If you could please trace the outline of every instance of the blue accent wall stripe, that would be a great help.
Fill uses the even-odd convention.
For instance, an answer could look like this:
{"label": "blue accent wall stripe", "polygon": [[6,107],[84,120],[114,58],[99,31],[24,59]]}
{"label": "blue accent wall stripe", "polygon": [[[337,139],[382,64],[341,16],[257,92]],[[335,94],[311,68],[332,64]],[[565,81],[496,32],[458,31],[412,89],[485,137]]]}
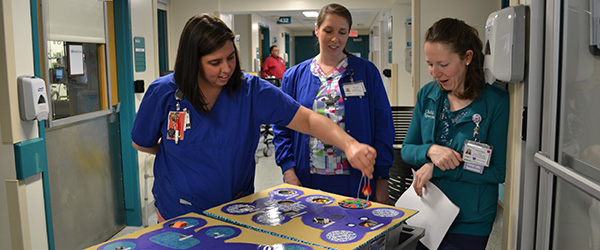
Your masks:
{"label": "blue accent wall stripe", "polygon": [[[41,170],[43,190],[46,222],[46,227],[48,246],[49,250],[55,250],[53,223],[50,193],[48,171],[47,153],[45,139],[45,121],[38,121],[39,138],[40,142],[38,142],[41,147],[37,155],[42,160],[38,162],[39,169]],[[32,40],[33,59],[34,67],[34,73],[36,77],[42,77],[41,69],[40,46],[40,42],[38,12],[38,0],[30,0],[30,14],[31,18]],[[24,167],[16,164],[17,169]]]}
{"label": "blue accent wall stripe", "polygon": [[135,116],[135,104],[133,78],[132,33],[131,26],[130,1],[114,1],[115,31],[117,62],[118,84],[119,100],[121,104],[120,113],[122,162],[126,217],[126,224],[129,226],[140,226],[142,222],[140,198],[137,151],[133,148],[130,133],[132,129]]}

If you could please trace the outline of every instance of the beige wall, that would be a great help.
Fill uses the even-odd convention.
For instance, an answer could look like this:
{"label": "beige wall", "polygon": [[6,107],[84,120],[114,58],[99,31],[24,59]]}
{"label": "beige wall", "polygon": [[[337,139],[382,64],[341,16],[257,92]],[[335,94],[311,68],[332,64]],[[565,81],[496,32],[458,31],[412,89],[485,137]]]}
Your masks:
{"label": "beige wall", "polygon": [[[11,229],[8,222],[9,214],[8,204],[15,204],[14,193],[7,194],[6,183],[16,179],[14,152],[14,143],[23,141],[38,137],[37,121],[21,121],[19,115],[17,81],[17,77],[21,75],[34,76],[31,28],[30,9],[29,1],[11,0],[0,0],[0,131],[2,142],[0,146],[0,190],[0,220],[5,222],[0,225],[0,240],[3,244],[2,248],[12,249],[11,234]],[[33,209],[28,212],[31,217],[38,217],[44,214],[44,206],[32,207],[23,209]],[[27,198],[39,197],[41,190],[37,189],[28,192]],[[41,227],[44,232],[39,235],[41,231],[33,232],[33,237],[45,239],[45,227]],[[40,181],[33,183],[23,182],[24,188],[28,189],[30,184],[40,186]],[[23,216],[29,216],[26,212]]]}
{"label": "beige wall", "polygon": [[0,121],[2,124],[2,142],[10,144],[38,137],[38,133],[37,122],[27,121],[21,121],[19,114],[17,90],[17,77],[21,75],[33,76],[33,54],[32,49],[31,26],[28,1],[6,0],[2,0],[3,10],[2,16],[4,32],[0,46],[3,50],[0,55],[0,95],[0,104],[3,108],[0,109]]}
{"label": "beige wall", "polygon": [[[405,50],[407,47],[407,28],[405,24],[406,19],[411,18],[411,3],[395,3],[392,8],[391,14],[393,19],[393,35],[392,42],[393,50],[392,54],[393,60],[392,62],[397,64],[397,85],[396,90],[397,98],[397,102],[390,105],[394,106],[413,106],[415,101],[412,94],[413,86],[411,72],[406,70],[406,54]],[[412,32],[409,29],[408,33]]]}
{"label": "beige wall", "polygon": [[12,144],[0,144],[0,164],[0,221],[6,222],[0,224],[0,242],[4,243],[3,248],[12,249],[11,238],[10,226],[7,222],[9,221],[8,204],[8,196],[5,183],[7,180],[11,180],[16,179],[16,174],[14,162],[14,153]]}
{"label": "beige wall", "polygon": [[[134,80],[144,80],[146,88],[151,82],[159,76],[158,68],[157,67],[158,59],[157,52],[158,48],[156,43],[157,39],[156,34],[156,19],[157,7],[156,0],[146,1],[148,0],[131,0],[131,15],[132,37],[143,37],[145,41],[146,65],[146,70],[142,72],[135,72],[135,64],[134,67]],[[136,93],[136,110],[140,100],[138,95]],[[134,51],[132,57],[135,58]]]}
{"label": "beige wall", "polygon": [[238,14],[238,15],[234,15],[233,20],[234,23],[233,28],[234,33],[240,36],[240,42],[241,43],[237,44],[239,53],[241,69],[245,71],[252,71],[252,61],[254,57],[252,55],[253,51],[252,50],[251,40],[252,38],[251,33],[252,35],[251,14]]}
{"label": "beige wall", "polygon": [[[418,22],[420,26],[418,30],[419,37],[423,38],[427,29],[433,25],[437,20],[445,17],[449,17],[461,19],[478,30],[480,37],[483,42],[485,35],[484,29],[488,15],[494,11],[499,10],[501,6],[501,0],[455,0],[451,1],[439,0],[428,0],[424,1],[418,0],[413,0],[413,5],[420,16],[413,18],[413,23]],[[425,58],[422,52],[424,44],[422,38],[419,43],[413,43],[413,55],[417,61],[413,61],[413,65],[415,81],[415,85],[418,86],[417,90],[422,86],[432,80],[425,63]]]}
{"label": "beige wall", "polygon": [[191,17],[197,14],[204,13],[214,14],[219,11],[219,2],[217,1],[204,0],[200,1],[194,0],[175,0],[170,2],[169,7],[168,19],[169,41],[169,66],[172,70],[174,67],[177,50],[179,43],[179,38],[187,20]]}
{"label": "beige wall", "polygon": [[[149,1],[143,0],[131,0],[131,15],[132,37],[144,37],[145,42],[146,64],[146,70],[141,72],[136,72],[134,67],[134,80],[144,80],[146,89],[155,79],[159,77],[158,58],[158,52],[156,19],[158,5],[156,0]],[[140,195],[140,203],[143,211],[147,211],[145,207],[155,201],[151,192],[153,184],[153,178],[145,178],[146,174],[152,175],[153,159],[155,158],[148,159],[148,154],[138,151]],[[137,111],[143,97],[143,93],[135,93],[135,110]],[[167,17],[172,16],[167,13]],[[143,198],[148,197],[147,201]],[[147,216],[143,213],[142,216]],[[147,207],[152,208],[152,206]]]}

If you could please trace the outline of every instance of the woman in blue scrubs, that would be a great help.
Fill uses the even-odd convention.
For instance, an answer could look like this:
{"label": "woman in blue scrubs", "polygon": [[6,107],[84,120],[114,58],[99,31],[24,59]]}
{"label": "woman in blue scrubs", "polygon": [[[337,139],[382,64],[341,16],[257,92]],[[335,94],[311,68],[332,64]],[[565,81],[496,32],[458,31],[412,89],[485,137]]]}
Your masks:
{"label": "woman in blue scrubs", "polygon": [[275,124],[313,135],[341,148],[348,154],[353,166],[371,179],[376,155],[375,149],[354,139],[329,120],[303,107],[269,83],[257,77],[241,73],[237,50],[233,42],[235,35],[220,19],[207,15],[197,15],[188,20],[181,35],[174,73],[157,79],[148,88],[140,105],[131,135],[133,147],[140,151],[155,154],[153,193],[160,221],[191,212],[199,212],[254,192],[255,154],[260,134],[260,124]]}
{"label": "woman in blue scrubs", "polygon": [[391,109],[379,71],[372,62],[353,55],[345,49],[352,23],[351,13],[343,6],[335,3],[324,6],[318,15],[315,30],[319,45],[318,55],[295,66],[286,72],[282,81],[282,90],[306,107],[333,121],[359,141],[373,146],[379,154],[374,168],[374,180],[369,180],[373,192],[360,192],[366,181],[362,178],[362,173],[354,168],[343,151],[312,136],[293,131],[283,126],[274,126],[274,141],[277,164],[281,167],[286,183],[308,187],[342,195],[356,197],[358,192],[363,199],[372,194],[371,199],[384,204],[389,203],[387,179],[393,162],[393,152],[394,128]]}

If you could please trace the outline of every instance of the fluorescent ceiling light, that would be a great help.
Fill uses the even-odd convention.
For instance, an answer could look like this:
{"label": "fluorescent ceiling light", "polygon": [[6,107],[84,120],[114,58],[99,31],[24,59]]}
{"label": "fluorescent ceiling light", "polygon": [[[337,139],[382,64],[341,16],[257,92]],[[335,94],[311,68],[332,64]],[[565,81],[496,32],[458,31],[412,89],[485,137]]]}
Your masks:
{"label": "fluorescent ceiling light", "polygon": [[318,17],[318,12],[314,11],[306,11],[302,12],[305,17]]}

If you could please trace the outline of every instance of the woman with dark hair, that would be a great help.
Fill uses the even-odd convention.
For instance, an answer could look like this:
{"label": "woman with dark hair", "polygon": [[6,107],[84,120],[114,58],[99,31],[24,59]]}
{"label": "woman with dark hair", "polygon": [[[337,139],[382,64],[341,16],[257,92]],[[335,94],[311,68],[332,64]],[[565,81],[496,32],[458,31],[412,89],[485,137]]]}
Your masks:
{"label": "woman with dark hair", "polygon": [[[507,135],[509,112],[509,98],[506,90],[494,84],[489,85],[484,82],[482,43],[475,29],[458,19],[445,18],[438,21],[426,31],[424,49],[426,62],[434,80],[426,85],[419,91],[413,115],[401,152],[403,159],[406,163],[420,167],[414,177],[414,189],[419,196],[423,196],[423,189],[428,180],[439,187],[452,202],[459,207],[460,211],[438,249],[485,249],[496,215],[498,192],[498,184],[505,181]],[[421,244],[418,249],[427,249]]]}
{"label": "woman with dark hair", "polygon": [[[377,150],[378,155],[375,167],[373,180],[362,179],[362,172],[353,169],[352,163],[347,160],[347,155],[338,148],[309,135],[296,132],[282,126],[274,126],[274,140],[277,164],[281,167],[286,183],[303,186],[343,195],[355,197],[359,194],[363,199],[372,196],[373,200],[385,204],[389,203],[387,180],[393,160],[393,151],[394,129],[390,105],[378,70],[373,63],[353,55],[345,49],[352,23],[352,16],[348,9],[338,4],[328,4],[320,10],[315,28],[320,50],[318,55],[293,67],[286,72],[282,81],[282,90],[304,106],[330,119],[359,141],[372,146]],[[363,186],[373,187],[370,193],[367,188],[362,192]]]}
{"label": "woman with dark hair", "polygon": [[191,212],[199,212],[254,192],[255,160],[254,156],[260,134],[260,125],[272,123],[313,135],[341,147],[350,157],[355,167],[368,176],[372,175],[376,152],[372,147],[360,143],[351,137],[329,120],[303,107],[265,80],[241,72],[233,32],[218,18],[207,15],[197,15],[188,20],[181,35],[174,73],[157,79],[148,88],[140,105],[131,134],[134,147],[139,151],[155,154],[153,192],[160,221]]}

